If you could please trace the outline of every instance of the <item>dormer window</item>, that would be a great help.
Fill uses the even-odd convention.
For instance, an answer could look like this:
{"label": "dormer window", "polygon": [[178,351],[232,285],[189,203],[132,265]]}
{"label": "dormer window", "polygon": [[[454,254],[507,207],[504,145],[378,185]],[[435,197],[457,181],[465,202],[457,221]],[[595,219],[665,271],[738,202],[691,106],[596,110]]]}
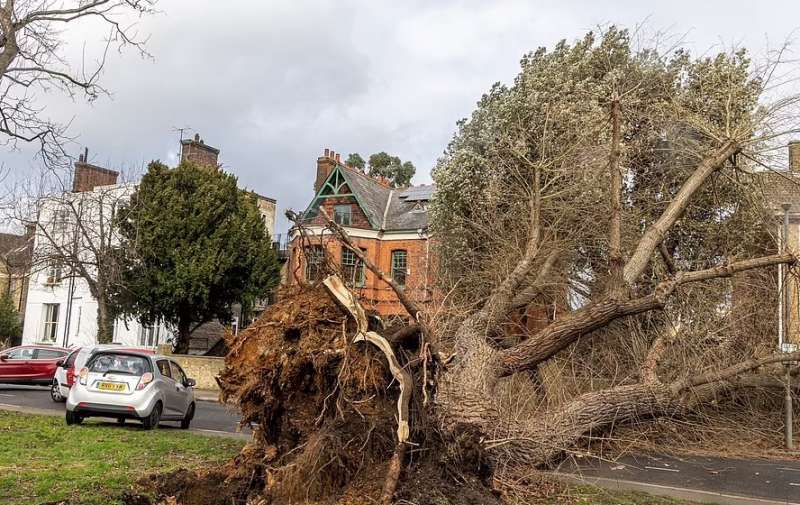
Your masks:
{"label": "dormer window", "polygon": [[352,221],[352,209],[351,205],[334,205],[334,222],[340,225],[345,226],[350,226]]}

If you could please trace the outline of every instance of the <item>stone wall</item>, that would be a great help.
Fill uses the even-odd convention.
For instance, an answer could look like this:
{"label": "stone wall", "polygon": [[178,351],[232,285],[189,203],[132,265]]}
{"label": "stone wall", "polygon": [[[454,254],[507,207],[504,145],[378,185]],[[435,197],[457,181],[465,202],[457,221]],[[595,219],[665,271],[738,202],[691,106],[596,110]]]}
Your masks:
{"label": "stone wall", "polygon": [[169,353],[169,345],[161,346],[159,350],[162,354],[168,355],[179,364],[188,376],[196,381],[196,389],[211,391],[218,391],[219,388],[215,379],[224,367],[224,357],[211,357],[173,354]]}

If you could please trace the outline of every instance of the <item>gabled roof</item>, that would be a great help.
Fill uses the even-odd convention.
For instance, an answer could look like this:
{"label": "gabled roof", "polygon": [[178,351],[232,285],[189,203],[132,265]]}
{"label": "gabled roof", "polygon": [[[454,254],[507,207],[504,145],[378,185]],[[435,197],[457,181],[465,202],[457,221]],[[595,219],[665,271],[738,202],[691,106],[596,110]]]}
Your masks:
{"label": "gabled roof", "polygon": [[374,230],[397,231],[415,230],[428,227],[428,219],[426,202],[432,199],[435,192],[435,185],[424,185],[393,189],[357,169],[350,168],[338,163],[320,188],[306,211],[317,208],[319,202],[326,197],[326,188],[337,187],[341,176]]}

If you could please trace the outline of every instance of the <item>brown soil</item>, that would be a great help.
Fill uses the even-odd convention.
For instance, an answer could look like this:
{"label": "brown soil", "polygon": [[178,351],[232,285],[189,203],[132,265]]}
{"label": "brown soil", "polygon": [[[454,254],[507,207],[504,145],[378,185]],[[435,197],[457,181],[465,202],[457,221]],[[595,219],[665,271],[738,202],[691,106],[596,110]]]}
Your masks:
{"label": "brown soil", "polygon": [[[225,370],[218,379],[224,400],[240,408],[243,423],[255,425],[253,439],[228,465],[198,473],[183,471],[153,477],[142,485],[160,498],[159,503],[174,505],[274,505],[308,503],[353,505],[377,503],[396,440],[396,402],[400,391],[393,381],[383,354],[365,343],[353,344],[354,324],[321,286],[285,288],[276,304],[270,307],[255,324],[236,336],[229,336]],[[473,436],[465,434],[458,440],[443,444],[420,404],[412,401],[411,442],[407,464],[396,494],[398,502],[425,505],[488,505],[500,502],[491,489],[491,473]],[[401,364],[414,356],[403,352]]]}

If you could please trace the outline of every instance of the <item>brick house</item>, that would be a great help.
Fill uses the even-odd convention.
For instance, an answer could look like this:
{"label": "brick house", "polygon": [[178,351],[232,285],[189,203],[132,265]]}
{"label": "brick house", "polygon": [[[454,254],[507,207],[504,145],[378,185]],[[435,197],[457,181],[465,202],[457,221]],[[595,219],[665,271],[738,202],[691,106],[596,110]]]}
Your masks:
{"label": "brick house", "polygon": [[339,270],[347,283],[358,293],[365,307],[385,317],[406,314],[390,287],[365,268],[353,253],[327,232],[321,208],[348,232],[352,239],[379,268],[388,274],[409,293],[412,299],[423,303],[430,300],[432,293],[433,260],[428,229],[428,205],[436,189],[432,184],[393,189],[385,179],[370,177],[361,170],[343,164],[338,153],[325,149],[323,156],[318,158],[313,198],[304,213],[305,224],[308,240],[304,241],[297,228],[290,231],[289,260],[287,267],[287,283],[295,283],[302,279],[313,282],[324,274],[323,261]]}
{"label": "brick house", "polygon": [[[788,146],[788,170],[771,170],[759,172],[764,184],[764,196],[771,212],[775,217],[775,228],[766,232],[776,238],[780,249],[785,242],[788,249],[796,255],[800,255],[800,141],[791,141]],[[796,276],[779,267],[777,271],[778,286],[784,286],[777,300],[776,315],[784,314],[784,318],[776,317],[778,340],[789,345],[800,345],[800,282]],[[783,238],[783,227],[784,211],[788,217],[787,236]]]}

